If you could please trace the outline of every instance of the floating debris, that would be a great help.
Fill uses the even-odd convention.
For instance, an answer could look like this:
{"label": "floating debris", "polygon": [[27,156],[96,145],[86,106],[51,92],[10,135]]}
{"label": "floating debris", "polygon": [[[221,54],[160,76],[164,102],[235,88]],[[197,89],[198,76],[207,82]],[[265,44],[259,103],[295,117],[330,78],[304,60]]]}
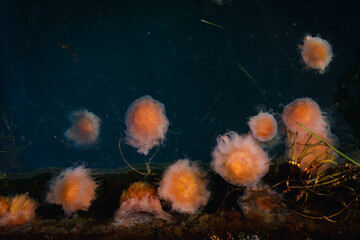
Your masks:
{"label": "floating debris", "polygon": [[203,22],[210,25],[223,29],[226,29],[220,25],[207,21],[203,19],[201,19],[201,22]]}

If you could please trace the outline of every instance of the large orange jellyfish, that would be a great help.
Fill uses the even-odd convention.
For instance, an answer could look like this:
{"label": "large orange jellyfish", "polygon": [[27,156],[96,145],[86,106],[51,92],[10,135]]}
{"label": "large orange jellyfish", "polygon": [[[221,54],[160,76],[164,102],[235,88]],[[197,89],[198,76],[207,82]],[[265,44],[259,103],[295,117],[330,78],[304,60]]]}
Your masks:
{"label": "large orange jellyfish", "polygon": [[6,213],[8,211],[9,207],[9,203],[10,199],[9,198],[0,196],[0,217]]}
{"label": "large orange jellyfish", "polygon": [[254,138],[261,142],[268,142],[270,141],[276,136],[277,132],[277,122],[273,115],[269,113],[265,112],[259,112],[258,115],[251,117],[248,123],[249,126]]}
{"label": "large orange jellyfish", "polygon": [[217,145],[212,154],[212,159],[211,165],[214,171],[222,176],[229,183],[239,186],[248,186],[259,182],[264,175],[269,171],[269,165],[270,159],[265,151],[261,147],[257,141],[250,135],[239,136],[236,132],[231,131],[217,138]]}
{"label": "large orange jellyfish", "polygon": [[[308,133],[303,136],[299,136],[295,139],[295,143],[293,147],[293,152],[294,158],[300,165],[301,169],[305,170],[314,171],[318,173],[322,173],[326,170],[333,165],[335,159],[337,155],[332,149],[317,139],[313,137],[310,138],[311,135]],[[317,132],[316,135],[331,145],[335,147],[338,143],[338,138],[326,130],[325,131]],[[306,145],[312,146],[306,150],[305,150]],[[290,155],[291,149],[289,149],[287,153]]]}
{"label": "large orange jellyfish", "polygon": [[18,226],[27,224],[31,222],[35,217],[35,210],[37,206],[36,202],[32,199],[26,194],[18,194],[11,198],[0,197],[0,226]]}
{"label": "large orange jellyfish", "polygon": [[146,95],[134,101],[129,107],[126,113],[125,121],[127,126],[126,135],[127,136],[126,140],[128,144],[139,150],[136,150],[140,153],[147,155],[150,149],[164,141],[166,133],[168,129],[169,123],[167,118],[165,114],[165,109],[164,105],[150,96]]}
{"label": "large orange jellyfish", "polygon": [[66,214],[70,214],[78,210],[86,210],[90,207],[91,203],[96,197],[95,192],[97,184],[91,176],[89,169],[85,169],[84,166],[80,166],[74,169],[70,168],[65,170],[57,177],[53,180],[50,186],[50,190],[47,196],[47,201],[54,204],[61,205]]}
{"label": "large orange jellyfish", "polygon": [[92,144],[96,142],[98,138],[100,130],[100,125],[101,121],[99,117],[85,109],[86,110],[73,111],[70,115],[70,120],[72,124],[72,127],[68,129],[65,133],[66,138],[71,141],[77,146],[87,146]]}
{"label": "large orange jellyfish", "polygon": [[299,136],[304,136],[307,132],[301,127],[296,123],[299,122],[306,127],[315,133],[318,132],[326,131],[329,127],[328,123],[323,115],[319,106],[315,101],[310,98],[299,98],[285,106],[282,114],[282,118],[285,125],[292,133],[298,132]]}
{"label": "large orange jellyfish", "polygon": [[288,213],[286,210],[286,206],[283,202],[282,195],[274,191],[268,186],[264,184],[260,183],[253,186],[245,188],[244,195],[238,199],[238,204],[242,209],[245,215],[249,218],[256,221],[262,221],[269,224],[275,225],[283,223],[286,219]]}
{"label": "large orange jellyfish", "polygon": [[168,168],[164,173],[158,189],[159,197],[171,203],[172,209],[179,212],[188,213],[193,213],[197,212],[199,208],[206,205],[210,197],[210,193],[207,189],[208,180],[206,178],[206,173],[200,170],[200,169],[195,163],[191,163],[188,159],[179,160]]}
{"label": "large orange jellyfish", "polygon": [[310,68],[319,70],[320,73],[323,73],[328,65],[331,61],[333,54],[332,49],[330,45],[326,40],[322,39],[319,37],[313,37],[309,35],[307,35],[304,39],[304,45],[299,46],[304,63]]}
{"label": "large orange jellyfish", "polygon": [[134,182],[128,189],[122,193],[120,201],[120,208],[116,212],[114,218],[115,220],[114,225],[116,226],[123,225],[128,227],[133,225],[138,224],[145,222],[149,222],[157,218],[167,221],[170,221],[171,215],[162,210],[162,207],[156,191],[150,184],[142,182]]}

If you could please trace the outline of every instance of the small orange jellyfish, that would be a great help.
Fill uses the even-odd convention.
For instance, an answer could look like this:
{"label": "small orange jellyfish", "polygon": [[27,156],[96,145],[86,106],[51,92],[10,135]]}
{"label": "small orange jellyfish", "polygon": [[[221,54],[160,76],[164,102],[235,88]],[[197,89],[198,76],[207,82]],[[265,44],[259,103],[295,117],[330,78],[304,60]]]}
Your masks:
{"label": "small orange jellyfish", "polygon": [[310,98],[299,98],[285,106],[282,114],[282,118],[285,125],[292,133],[298,132],[299,136],[303,136],[307,133],[302,127],[297,124],[298,121],[303,125],[309,129],[314,132],[321,132],[329,128],[329,126],[326,121],[323,115],[319,106],[315,101]]}
{"label": "small orange jellyfish", "polygon": [[171,203],[172,209],[179,212],[188,213],[192,214],[197,212],[199,208],[206,205],[210,197],[210,193],[207,189],[208,180],[206,178],[206,173],[200,170],[200,169],[195,163],[191,163],[187,158],[183,160],[179,160],[168,168],[164,173],[158,189],[158,191],[160,198],[167,201]]}
{"label": "small orange jellyfish", "polygon": [[126,113],[125,120],[127,128],[126,131],[126,139],[127,143],[133,147],[138,149],[137,151],[142,154],[147,155],[150,149],[164,141],[166,133],[168,129],[169,123],[167,118],[165,114],[165,109],[164,105],[150,96],[146,95],[134,101],[129,107]]}
{"label": "small orange jellyfish", "polygon": [[86,110],[73,111],[70,115],[70,120],[72,124],[72,127],[68,129],[65,133],[66,138],[71,141],[77,146],[87,146],[95,143],[99,135],[100,129],[100,123],[101,121],[99,117],[85,109]]}
{"label": "small orange jellyfish", "polygon": [[130,227],[131,226],[145,222],[149,222],[156,218],[162,219],[166,221],[171,221],[171,215],[162,210],[162,207],[156,191],[150,184],[142,182],[134,182],[128,189],[122,193],[120,200],[120,208],[116,212],[114,218],[115,220],[114,225],[117,226],[121,225]]}
{"label": "small orange jellyfish", "polygon": [[277,132],[277,122],[273,115],[269,113],[265,112],[260,112],[258,115],[251,117],[248,123],[249,126],[254,138],[261,142],[268,142],[270,141],[276,136]]}
{"label": "small orange jellyfish", "polygon": [[330,45],[326,40],[322,39],[319,37],[313,37],[309,35],[307,35],[304,39],[304,45],[299,46],[304,63],[310,68],[314,69],[318,69],[320,73],[324,73],[325,69],[331,61],[333,54],[332,49]]}
{"label": "small orange jellyfish", "polygon": [[78,210],[86,210],[90,207],[91,203],[96,197],[95,192],[97,184],[91,176],[89,169],[85,169],[84,166],[80,166],[74,169],[70,168],[65,170],[57,177],[53,180],[50,186],[50,190],[47,196],[47,201],[62,206],[66,214],[70,214]]}
{"label": "small orange jellyfish", "polygon": [[269,171],[269,165],[270,159],[265,151],[261,147],[257,141],[250,135],[239,136],[236,132],[231,131],[217,138],[217,145],[212,154],[212,159],[211,165],[214,171],[220,175],[228,182],[234,185],[241,186],[248,186],[259,182],[264,175]]}
{"label": "small orange jellyfish", "polygon": [[36,202],[26,194],[18,194],[11,198],[6,198],[0,197],[0,226],[18,226],[27,224],[32,221],[35,217],[35,210],[37,206]]}
{"label": "small orange jellyfish", "polygon": [[238,199],[238,204],[242,209],[245,215],[249,218],[256,221],[259,220],[269,224],[276,225],[283,223],[286,219],[288,213],[286,210],[286,206],[283,202],[282,195],[274,191],[267,185],[260,183],[253,186],[245,188],[244,195]]}

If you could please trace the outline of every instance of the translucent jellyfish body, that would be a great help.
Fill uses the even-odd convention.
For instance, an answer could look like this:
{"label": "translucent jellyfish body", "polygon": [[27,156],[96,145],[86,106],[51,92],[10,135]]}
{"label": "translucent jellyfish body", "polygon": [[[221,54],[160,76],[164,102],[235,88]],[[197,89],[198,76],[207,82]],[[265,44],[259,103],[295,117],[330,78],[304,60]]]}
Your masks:
{"label": "translucent jellyfish body", "polygon": [[286,219],[287,215],[286,207],[282,200],[283,200],[282,195],[270,189],[270,187],[266,185],[260,184],[255,185],[251,187],[247,187],[244,192],[244,195],[239,198],[238,204],[242,209],[245,215],[249,218],[254,220],[258,220],[262,221],[266,223],[275,225],[283,223]]}
{"label": "translucent jellyfish body", "polygon": [[9,198],[0,196],[0,217],[6,213],[7,211],[8,213],[10,199]]}
{"label": "translucent jellyfish body", "polygon": [[313,37],[309,35],[307,35],[304,39],[304,44],[300,46],[299,47],[301,51],[302,58],[305,64],[310,68],[319,70],[320,73],[323,73],[328,65],[331,61],[333,54],[332,49],[329,43],[325,40],[319,37]]}
{"label": "translucent jellyfish body", "polygon": [[101,121],[99,117],[85,109],[86,110],[74,111],[72,112],[69,117],[72,124],[72,127],[68,129],[65,133],[66,138],[74,143],[75,146],[87,146],[93,144],[97,141],[99,135],[100,129],[100,123]]}
{"label": "translucent jellyfish body", "polygon": [[318,104],[313,100],[309,98],[299,98],[285,106],[282,116],[284,124],[290,130],[290,142],[287,143],[289,148],[287,152],[291,162],[292,161],[304,170],[314,171],[320,173],[324,171],[331,166],[331,161],[335,160],[336,155],[331,148],[327,146],[311,135],[296,122],[299,122],[319,137],[333,146],[337,144],[338,140],[330,131],[330,126],[327,121]]}
{"label": "translucent jellyfish body", "polygon": [[[303,136],[299,136],[295,139],[295,143],[293,146],[293,152],[294,158],[300,165],[301,169],[305,170],[314,171],[318,173],[322,173],[334,164],[333,163],[337,155],[332,149],[317,139],[313,137],[310,138],[311,134],[307,134]],[[338,140],[336,136],[327,131],[316,132],[316,135],[328,143],[333,146],[337,146]],[[288,150],[288,156],[291,152],[291,149]]]}
{"label": "translucent jellyfish body", "polygon": [[188,213],[193,213],[197,212],[199,208],[206,205],[210,197],[210,193],[207,189],[208,180],[206,178],[206,173],[200,170],[200,169],[195,163],[191,163],[188,159],[179,160],[168,168],[164,173],[158,189],[159,197],[171,203],[172,209],[179,212]]}
{"label": "translucent jellyfish body", "polygon": [[260,112],[258,115],[251,117],[248,123],[249,126],[254,138],[261,142],[268,142],[270,141],[276,136],[277,132],[277,122],[273,115],[269,113],[265,112]]}
{"label": "translucent jellyfish body", "polygon": [[122,193],[120,201],[120,208],[116,212],[114,218],[115,222],[114,223],[115,226],[123,225],[128,227],[133,225],[138,224],[145,222],[149,222],[157,218],[162,219],[166,221],[170,221],[171,215],[162,210],[162,206],[158,197],[156,191],[150,184],[142,182],[134,182],[128,189]]}
{"label": "translucent jellyfish body", "polygon": [[35,217],[35,210],[37,205],[35,201],[26,194],[20,194],[10,198],[5,197],[0,197],[0,226],[18,226],[27,224],[31,222]]}
{"label": "translucent jellyfish body", "polygon": [[61,205],[66,214],[70,214],[78,210],[86,210],[90,207],[91,203],[96,197],[95,192],[97,184],[91,176],[89,169],[85,169],[84,166],[80,166],[74,169],[70,168],[65,170],[57,177],[53,180],[50,186],[50,190],[47,195],[47,201],[54,204]]}
{"label": "translucent jellyfish body", "polygon": [[326,131],[329,127],[328,123],[323,115],[319,106],[315,101],[310,98],[299,98],[285,106],[282,114],[282,118],[285,125],[292,133],[298,132],[298,135],[301,136],[305,135],[307,132],[300,126],[296,123],[299,122],[305,126],[309,129],[314,132],[319,132]]}
{"label": "translucent jellyfish body", "polygon": [[164,141],[166,133],[168,129],[169,123],[167,118],[165,114],[165,109],[164,105],[150,96],[146,95],[134,101],[129,107],[126,113],[125,122],[127,127],[126,132],[126,140],[128,144],[137,149],[138,152],[147,155],[150,149],[158,145]]}
{"label": "translucent jellyfish body", "polygon": [[239,186],[248,186],[259,182],[264,175],[269,171],[269,165],[270,159],[265,151],[261,147],[257,141],[250,135],[245,135],[241,136],[234,132],[229,132],[217,138],[217,145],[212,154],[212,159],[211,165],[214,171],[222,176],[227,181],[232,184]]}

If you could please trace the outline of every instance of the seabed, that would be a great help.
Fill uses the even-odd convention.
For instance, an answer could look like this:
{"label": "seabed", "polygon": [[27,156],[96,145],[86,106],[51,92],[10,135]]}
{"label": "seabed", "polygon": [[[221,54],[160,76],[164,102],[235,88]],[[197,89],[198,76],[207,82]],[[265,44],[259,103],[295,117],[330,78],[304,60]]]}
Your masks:
{"label": "seabed", "polygon": [[[0,239],[23,239],[50,240],[65,239],[69,240],[92,239],[218,239],[356,239],[360,234],[360,216],[357,202],[333,219],[313,219],[297,214],[294,210],[287,213],[286,221],[280,224],[267,223],[260,218],[254,218],[250,219],[245,216],[237,203],[238,198],[243,194],[243,188],[237,188],[224,181],[221,177],[210,172],[209,176],[210,182],[209,188],[212,193],[210,201],[199,213],[191,215],[177,213],[171,210],[168,205],[164,204],[163,209],[174,217],[174,221],[170,223],[159,220],[140,224],[130,228],[121,226],[117,227],[113,226],[113,216],[119,205],[119,201],[122,191],[127,189],[131,183],[138,181],[145,181],[155,186],[159,183],[162,172],[170,164],[158,164],[152,163],[151,168],[153,174],[145,177],[128,168],[103,170],[97,169],[92,171],[93,176],[100,184],[96,199],[87,212],[79,211],[71,216],[65,216],[60,206],[55,205],[44,202],[50,180],[61,172],[61,168],[43,168],[28,173],[12,174],[0,177],[0,195],[8,195],[28,192],[29,196],[37,200],[39,205],[36,211],[36,219],[28,225],[19,227],[0,227]],[[314,214],[314,209],[324,206],[329,212],[338,212],[340,208],[328,198],[315,197],[307,200],[308,212]],[[269,171],[273,174],[266,176],[264,180],[274,179],[284,175],[289,169],[289,165],[285,163]],[[140,171],[145,171],[146,165],[133,166]],[[209,165],[201,164],[202,169],[209,169]],[[293,205],[291,209],[296,209]]]}

